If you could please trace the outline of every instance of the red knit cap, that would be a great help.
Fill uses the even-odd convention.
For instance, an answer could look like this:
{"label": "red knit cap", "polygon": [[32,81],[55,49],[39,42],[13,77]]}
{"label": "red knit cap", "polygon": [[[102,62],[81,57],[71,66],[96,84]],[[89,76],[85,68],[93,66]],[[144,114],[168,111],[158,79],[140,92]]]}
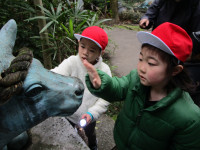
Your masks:
{"label": "red knit cap", "polygon": [[193,47],[192,41],[190,37],[184,29],[183,29],[179,26],[172,23],[166,22],[162,24],[161,24],[150,33],[141,31],[139,32],[138,32],[137,36],[139,40],[142,44],[146,43],[154,46],[160,49],[169,54],[174,56],[179,60],[183,62],[187,61],[186,60],[190,55],[192,51],[192,47]]}
{"label": "red knit cap", "polygon": [[79,41],[82,38],[86,38],[91,40],[97,44],[102,50],[104,50],[108,43],[108,37],[105,31],[101,28],[97,26],[91,26],[87,28],[82,32],[81,36],[80,34],[74,34],[74,35]]}

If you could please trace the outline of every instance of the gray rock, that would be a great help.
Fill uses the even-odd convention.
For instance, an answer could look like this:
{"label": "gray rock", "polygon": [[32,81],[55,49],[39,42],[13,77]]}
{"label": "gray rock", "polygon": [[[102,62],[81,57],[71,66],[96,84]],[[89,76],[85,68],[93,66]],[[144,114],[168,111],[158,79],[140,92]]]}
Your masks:
{"label": "gray rock", "polygon": [[88,146],[85,143],[80,137],[77,133],[69,123],[64,117],[51,117],[38,125],[34,127],[30,130],[31,133],[32,143],[27,150],[73,150],[89,150]]}
{"label": "gray rock", "polygon": [[104,114],[97,120],[96,129],[98,144],[98,150],[111,150],[115,145],[115,143],[113,137],[114,120],[113,120],[108,116],[105,114]]}

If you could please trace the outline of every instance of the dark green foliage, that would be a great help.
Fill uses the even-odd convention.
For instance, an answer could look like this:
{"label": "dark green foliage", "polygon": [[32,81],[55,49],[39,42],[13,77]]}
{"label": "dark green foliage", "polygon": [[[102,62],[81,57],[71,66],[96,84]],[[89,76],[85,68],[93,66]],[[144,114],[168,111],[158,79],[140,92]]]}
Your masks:
{"label": "dark green foliage", "polygon": [[8,20],[13,19],[17,22],[18,27],[17,38],[14,49],[14,52],[18,49],[25,46],[28,47],[30,47],[32,49],[36,49],[35,42],[35,40],[34,39],[30,39],[30,37],[37,34],[38,32],[37,22],[25,22],[24,20],[35,15],[35,11],[34,6],[31,2],[27,1],[27,2],[20,0],[0,0],[0,7],[1,5],[0,14],[0,28],[6,23],[7,23]]}
{"label": "dark green foliage", "polygon": [[84,2],[84,8],[89,10],[93,10],[100,13],[100,14],[105,16],[108,17],[110,16],[110,0],[83,0]]}

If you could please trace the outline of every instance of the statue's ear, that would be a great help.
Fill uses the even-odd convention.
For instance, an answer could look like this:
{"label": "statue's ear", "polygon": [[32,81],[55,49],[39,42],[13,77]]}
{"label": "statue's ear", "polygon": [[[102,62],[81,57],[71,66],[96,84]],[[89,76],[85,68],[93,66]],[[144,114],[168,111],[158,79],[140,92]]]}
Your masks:
{"label": "statue's ear", "polygon": [[15,43],[17,31],[17,25],[15,21],[15,20],[12,19],[10,20],[4,25],[0,31],[0,53],[12,54],[12,51]]}
{"label": "statue's ear", "polygon": [[182,72],[183,68],[183,65],[178,65],[173,68],[172,76],[175,76],[181,72]]}

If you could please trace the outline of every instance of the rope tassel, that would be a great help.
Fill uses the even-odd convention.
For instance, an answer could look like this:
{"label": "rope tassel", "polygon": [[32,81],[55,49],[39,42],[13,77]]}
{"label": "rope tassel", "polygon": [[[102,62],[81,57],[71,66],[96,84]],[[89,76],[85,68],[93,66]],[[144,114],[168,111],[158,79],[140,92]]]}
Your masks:
{"label": "rope tassel", "polygon": [[1,73],[0,80],[0,105],[1,105],[7,102],[13,95],[18,94],[22,91],[22,86],[27,74],[28,74],[28,70],[32,61],[33,57],[33,55],[32,51],[27,48],[23,48],[19,50],[19,54],[17,56],[11,63],[10,67],[3,72]]}

